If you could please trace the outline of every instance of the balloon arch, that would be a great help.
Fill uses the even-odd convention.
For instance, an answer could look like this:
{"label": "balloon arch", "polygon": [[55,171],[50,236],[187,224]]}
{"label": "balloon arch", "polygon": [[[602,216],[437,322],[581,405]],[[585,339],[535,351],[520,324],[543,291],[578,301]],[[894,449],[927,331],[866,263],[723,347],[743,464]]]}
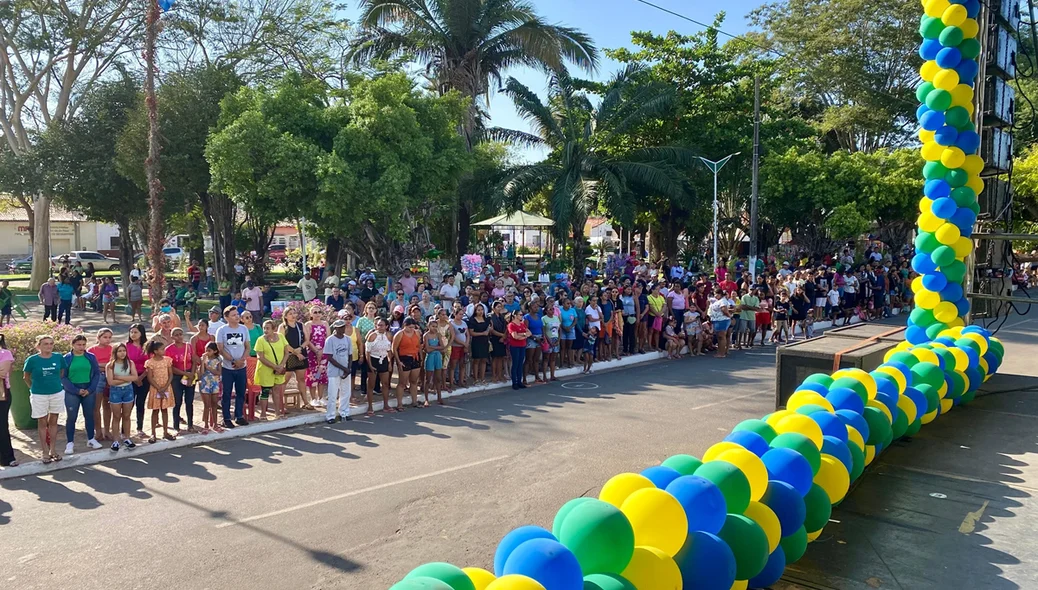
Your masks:
{"label": "balloon arch", "polygon": [[908,318],[905,342],[900,343],[873,372],[851,369],[808,376],[791,397],[785,410],[739,423],[725,439],[709,448],[702,458],[678,454],[638,473],[620,473],[606,482],[597,498],[577,498],[561,506],[550,529],[526,525],[507,534],[496,548],[492,571],[431,562],[413,570],[391,590],[721,590],[769,587],[780,578],[786,565],[799,560],[830,518],[832,506],[842,501],[854,480],[894,440],[917,433],[921,427],[975,397],[978,387],[998,369],[1005,351],[1001,343],[982,327],[964,325],[969,308],[963,285],[982,183],[983,161],[977,153],[980,141],[973,118],[973,98],[980,46],[977,39],[979,0],[928,0],[920,24],[921,83],[917,91],[925,182],[912,267],[920,275],[912,284],[917,305]]}

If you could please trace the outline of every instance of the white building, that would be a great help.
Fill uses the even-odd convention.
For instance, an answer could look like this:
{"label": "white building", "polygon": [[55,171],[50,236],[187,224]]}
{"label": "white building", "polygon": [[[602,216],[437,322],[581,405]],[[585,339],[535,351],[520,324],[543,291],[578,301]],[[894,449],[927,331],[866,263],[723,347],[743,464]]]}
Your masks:
{"label": "white building", "polygon": [[[75,250],[92,250],[104,253],[118,252],[120,236],[117,226],[88,219],[80,213],[72,212],[53,206],[51,210],[51,220],[48,237],[51,256],[65,254]],[[23,257],[32,253],[32,243],[29,236],[29,226],[27,213],[20,207],[12,207],[0,212],[0,257]]]}

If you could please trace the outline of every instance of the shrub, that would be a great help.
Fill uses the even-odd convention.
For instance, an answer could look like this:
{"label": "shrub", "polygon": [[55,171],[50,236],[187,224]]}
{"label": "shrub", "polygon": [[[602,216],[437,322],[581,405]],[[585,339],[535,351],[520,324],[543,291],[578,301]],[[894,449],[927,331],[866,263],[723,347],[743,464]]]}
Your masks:
{"label": "shrub", "polygon": [[81,328],[65,324],[60,324],[49,321],[31,320],[17,323],[4,328],[3,332],[7,346],[12,352],[15,358],[15,367],[21,367],[27,357],[36,353],[36,338],[41,335],[51,336],[54,340],[54,353],[63,354],[70,351],[73,337],[83,332]]}

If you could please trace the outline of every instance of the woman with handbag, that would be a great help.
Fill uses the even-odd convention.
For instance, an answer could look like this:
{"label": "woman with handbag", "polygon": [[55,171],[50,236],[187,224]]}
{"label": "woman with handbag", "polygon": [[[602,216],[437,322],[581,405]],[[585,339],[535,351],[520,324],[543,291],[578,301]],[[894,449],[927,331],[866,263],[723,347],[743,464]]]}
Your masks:
{"label": "woman with handbag", "polygon": [[298,311],[290,307],[285,309],[282,324],[277,331],[284,336],[288,344],[287,353],[285,360],[286,371],[294,375],[297,388],[303,400],[303,409],[314,410],[306,385],[306,373],[309,365],[307,354],[309,347],[309,341],[303,323],[298,316]]}
{"label": "woman with handbag", "polygon": [[660,283],[654,283],[650,293],[647,298],[648,302],[648,313],[646,322],[648,325],[648,344],[651,349],[659,349],[661,344],[661,333],[663,329],[663,317],[666,305],[666,300],[660,293]]}
{"label": "woman with handbag", "polygon": [[4,335],[0,333],[0,467],[16,467],[18,463],[15,458],[9,432],[9,414],[11,406],[10,375],[14,362],[13,353],[7,349]]}

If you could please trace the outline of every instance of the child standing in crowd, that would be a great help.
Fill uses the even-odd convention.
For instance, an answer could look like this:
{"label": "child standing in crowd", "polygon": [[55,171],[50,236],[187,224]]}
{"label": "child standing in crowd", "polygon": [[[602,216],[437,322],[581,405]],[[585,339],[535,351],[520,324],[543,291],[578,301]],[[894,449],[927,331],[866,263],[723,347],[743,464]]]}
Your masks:
{"label": "child standing in crowd", "polygon": [[164,435],[164,439],[172,441],[177,438],[168,431],[168,410],[174,406],[174,401],[171,389],[173,376],[171,359],[165,356],[163,343],[154,339],[147,344],[146,352],[150,358],[145,363],[150,389],[147,400],[147,409],[152,410],[150,443],[155,443],[157,439],[157,426],[160,413]]}
{"label": "child standing in crowd", "polygon": [[110,360],[106,365],[106,377],[109,388],[109,403],[112,414],[111,434],[113,440],[111,451],[118,451],[120,447],[119,439],[121,434],[123,448],[131,449],[136,446],[131,437],[131,412],[134,401],[134,383],[138,377],[135,365],[129,358],[126,344],[120,343],[113,349]]}
{"label": "child standing in crowd", "polygon": [[445,347],[441,337],[437,318],[429,315],[428,324],[428,329],[423,339],[425,355],[425,370],[427,382],[425,389],[425,400],[424,407],[429,407],[428,399],[430,390],[435,390],[438,403],[442,405],[443,369],[443,351]]}
{"label": "child standing in crowd", "polygon": [[786,343],[787,323],[790,305],[787,291],[780,291],[779,299],[774,304],[774,310],[773,314],[774,322],[774,329],[771,340],[773,342]]}
{"label": "child standing in crowd", "polygon": [[589,374],[594,360],[595,349],[598,336],[598,328],[593,326],[584,335],[584,345],[583,349],[584,355],[584,365],[583,374]]}
{"label": "child standing in crowd", "polygon": [[691,356],[700,356],[702,353],[701,325],[700,314],[695,307],[690,307],[685,311],[683,320],[683,330],[688,349]]}
{"label": "child standing in crowd", "polygon": [[205,346],[205,351],[200,363],[199,369],[200,375],[199,386],[204,406],[203,415],[203,428],[202,433],[206,434],[210,428],[217,432],[223,432],[223,428],[219,425],[217,409],[219,405],[220,387],[220,381],[222,365],[217,344],[211,340]]}

